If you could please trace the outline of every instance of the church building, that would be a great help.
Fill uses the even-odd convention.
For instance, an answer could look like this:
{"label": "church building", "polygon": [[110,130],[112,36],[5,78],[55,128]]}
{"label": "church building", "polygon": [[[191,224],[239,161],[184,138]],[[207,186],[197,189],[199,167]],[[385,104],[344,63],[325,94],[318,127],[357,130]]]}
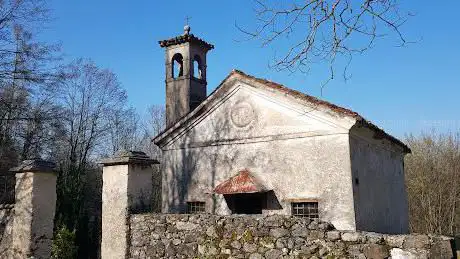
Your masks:
{"label": "church building", "polygon": [[185,26],[183,35],[159,42],[166,52],[166,129],[152,140],[162,149],[161,171],[162,175],[162,213],[209,213],[222,215],[239,214],[279,214],[315,218],[330,222],[339,230],[361,230],[388,233],[408,233],[408,216],[407,197],[404,180],[404,156],[411,151],[404,143],[390,135],[355,112],[291,89],[277,83],[255,77],[234,69],[211,94],[207,95],[206,54],[215,47],[190,33],[190,26]]}

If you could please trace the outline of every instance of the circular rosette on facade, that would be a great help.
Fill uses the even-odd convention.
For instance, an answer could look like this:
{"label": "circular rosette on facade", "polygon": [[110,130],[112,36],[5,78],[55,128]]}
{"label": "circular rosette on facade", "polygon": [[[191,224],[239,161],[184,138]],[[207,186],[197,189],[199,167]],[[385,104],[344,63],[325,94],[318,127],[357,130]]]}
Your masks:
{"label": "circular rosette on facade", "polygon": [[230,118],[234,126],[240,128],[245,128],[250,126],[256,119],[256,115],[255,111],[253,107],[249,102],[243,101],[244,102],[239,102],[235,104],[230,113]]}

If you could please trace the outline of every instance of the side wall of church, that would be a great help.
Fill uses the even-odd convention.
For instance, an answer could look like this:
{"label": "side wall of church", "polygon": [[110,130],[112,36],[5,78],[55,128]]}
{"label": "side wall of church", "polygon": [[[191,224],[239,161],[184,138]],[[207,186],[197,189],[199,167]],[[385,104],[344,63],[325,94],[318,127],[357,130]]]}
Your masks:
{"label": "side wall of church", "polygon": [[235,175],[238,171],[245,169],[249,170],[255,178],[269,190],[273,190],[276,196],[275,204],[280,203],[271,210],[264,212],[268,214],[291,214],[291,201],[305,199],[318,201],[321,220],[332,222],[337,229],[350,230],[355,230],[350,158],[349,138],[348,134],[334,134],[330,135],[234,144],[226,144],[192,148],[172,149],[164,151],[163,170],[163,212],[174,213],[185,213],[187,201],[206,201],[206,212],[226,215],[231,213],[222,195],[212,194],[212,190],[220,183]]}
{"label": "side wall of church", "polygon": [[405,187],[404,174],[404,155],[401,149],[388,141],[383,139],[377,139],[373,138],[373,132],[368,129],[362,128],[356,129],[352,127],[350,139],[353,182],[354,198],[356,218],[356,226],[358,230],[372,231],[384,233],[408,233],[408,218],[407,195]]}

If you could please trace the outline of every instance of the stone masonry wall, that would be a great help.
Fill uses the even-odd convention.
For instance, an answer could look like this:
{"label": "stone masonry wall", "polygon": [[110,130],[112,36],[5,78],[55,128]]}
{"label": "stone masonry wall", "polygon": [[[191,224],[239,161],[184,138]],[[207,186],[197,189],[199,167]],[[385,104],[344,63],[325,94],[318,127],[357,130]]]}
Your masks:
{"label": "stone masonry wall", "polygon": [[182,214],[137,214],[130,217],[130,235],[129,258],[248,258],[252,259],[265,258],[365,258],[453,258],[453,250],[451,246],[451,238],[442,236],[434,236],[417,234],[405,235],[390,235],[368,232],[351,232],[334,230],[333,226],[327,223],[301,218],[275,215],[271,216],[220,216],[205,214],[186,215]]}

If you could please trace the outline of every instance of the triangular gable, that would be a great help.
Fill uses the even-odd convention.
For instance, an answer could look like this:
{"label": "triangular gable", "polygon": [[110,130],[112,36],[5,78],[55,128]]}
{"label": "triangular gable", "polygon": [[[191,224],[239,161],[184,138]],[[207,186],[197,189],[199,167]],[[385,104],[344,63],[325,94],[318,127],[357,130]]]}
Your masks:
{"label": "triangular gable", "polygon": [[233,70],[209,96],[195,109],[183,117],[174,124],[166,129],[153,139],[154,143],[160,146],[162,146],[167,138],[185,130],[188,126],[190,122],[212,111],[217,102],[220,97],[225,96],[234,85],[236,81],[240,81],[249,85],[260,87],[270,91],[276,92],[292,98],[299,102],[328,112],[336,115],[348,117],[355,120],[357,125],[367,127],[376,132],[379,136],[387,139],[397,144],[403,148],[405,152],[410,152],[410,149],[403,143],[385,132],[365,119],[357,113],[348,109],[341,107],[317,98],[286,87],[282,85],[263,79],[253,77],[237,70]]}

